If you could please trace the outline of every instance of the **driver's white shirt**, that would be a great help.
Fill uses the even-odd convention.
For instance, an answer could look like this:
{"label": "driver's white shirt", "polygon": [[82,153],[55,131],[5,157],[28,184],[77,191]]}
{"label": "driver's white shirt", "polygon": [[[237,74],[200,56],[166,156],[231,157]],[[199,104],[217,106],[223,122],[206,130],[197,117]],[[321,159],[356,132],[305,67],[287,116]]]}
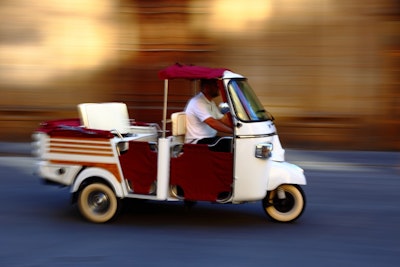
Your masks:
{"label": "driver's white shirt", "polygon": [[219,120],[224,116],[218,109],[214,101],[210,101],[206,98],[202,92],[200,92],[189,101],[185,110],[186,116],[186,128],[185,143],[196,143],[200,139],[206,138],[215,137],[217,133],[217,131],[205,123],[204,121],[208,118],[212,117]]}

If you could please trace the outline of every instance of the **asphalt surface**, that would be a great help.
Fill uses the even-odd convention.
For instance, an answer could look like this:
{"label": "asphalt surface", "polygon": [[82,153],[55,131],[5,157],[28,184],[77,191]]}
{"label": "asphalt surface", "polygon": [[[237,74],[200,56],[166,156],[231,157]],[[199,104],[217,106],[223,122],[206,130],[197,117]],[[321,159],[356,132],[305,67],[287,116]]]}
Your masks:
{"label": "asphalt surface", "polygon": [[179,203],[143,201],[128,201],[119,217],[111,223],[98,225],[86,222],[79,215],[75,207],[71,206],[68,188],[62,188],[40,184],[39,178],[33,175],[35,161],[30,155],[30,144],[5,143],[1,145],[0,170],[0,266],[111,266],[115,265],[136,266],[219,266],[247,266],[364,266],[400,266],[400,209],[399,205],[400,171],[400,152],[326,151],[287,150],[287,160],[304,168],[308,184],[303,188],[307,197],[307,207],[301,218],[293,224],[274,223],[267,220],[259,202],[234,205],[199,203],[188,211]]}

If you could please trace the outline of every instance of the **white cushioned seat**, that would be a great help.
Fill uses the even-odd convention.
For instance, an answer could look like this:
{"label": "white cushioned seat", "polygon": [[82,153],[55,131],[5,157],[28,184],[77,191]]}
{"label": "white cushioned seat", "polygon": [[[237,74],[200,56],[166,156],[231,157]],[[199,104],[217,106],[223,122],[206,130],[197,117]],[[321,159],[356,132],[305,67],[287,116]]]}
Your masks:
{"label": "white cushioned seat", "polygon": [[130,128],[130,124],[129,115],[127,107],[125,103],[113,102],[109,102],[105,103],[83,103],[78,105],[78,109],[80,118],[84,126],[88,128],[109,131],[113,130],[117,130],[121,134],[127,134]]}

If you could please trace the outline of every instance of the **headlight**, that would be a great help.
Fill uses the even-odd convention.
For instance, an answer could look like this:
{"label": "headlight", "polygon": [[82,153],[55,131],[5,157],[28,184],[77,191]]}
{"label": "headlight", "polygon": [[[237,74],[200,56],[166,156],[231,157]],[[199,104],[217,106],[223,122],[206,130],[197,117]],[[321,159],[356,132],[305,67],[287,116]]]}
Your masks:
{"label": "headlight", "polygon": [[255,150],[255,157],[258,158],[267,159],[271,157],[271,151],[273,150],[273,146],[272,143],[260,143],[262,144],[257,144]]}

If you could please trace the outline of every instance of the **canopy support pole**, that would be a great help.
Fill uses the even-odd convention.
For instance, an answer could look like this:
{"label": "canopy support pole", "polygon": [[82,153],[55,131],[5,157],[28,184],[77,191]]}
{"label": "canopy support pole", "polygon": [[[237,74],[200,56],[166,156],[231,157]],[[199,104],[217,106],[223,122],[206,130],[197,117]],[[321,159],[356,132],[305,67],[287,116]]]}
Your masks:
{"label": "canopy support pole", "polygon": [[167,108],[168,90],[168,79],[165,79],[164,82],[164,98],[163,113],[163,117],[162,124],[163,122],[162,134],[162,138],[165,138],[166,136],[166,132],[167,114]]}

